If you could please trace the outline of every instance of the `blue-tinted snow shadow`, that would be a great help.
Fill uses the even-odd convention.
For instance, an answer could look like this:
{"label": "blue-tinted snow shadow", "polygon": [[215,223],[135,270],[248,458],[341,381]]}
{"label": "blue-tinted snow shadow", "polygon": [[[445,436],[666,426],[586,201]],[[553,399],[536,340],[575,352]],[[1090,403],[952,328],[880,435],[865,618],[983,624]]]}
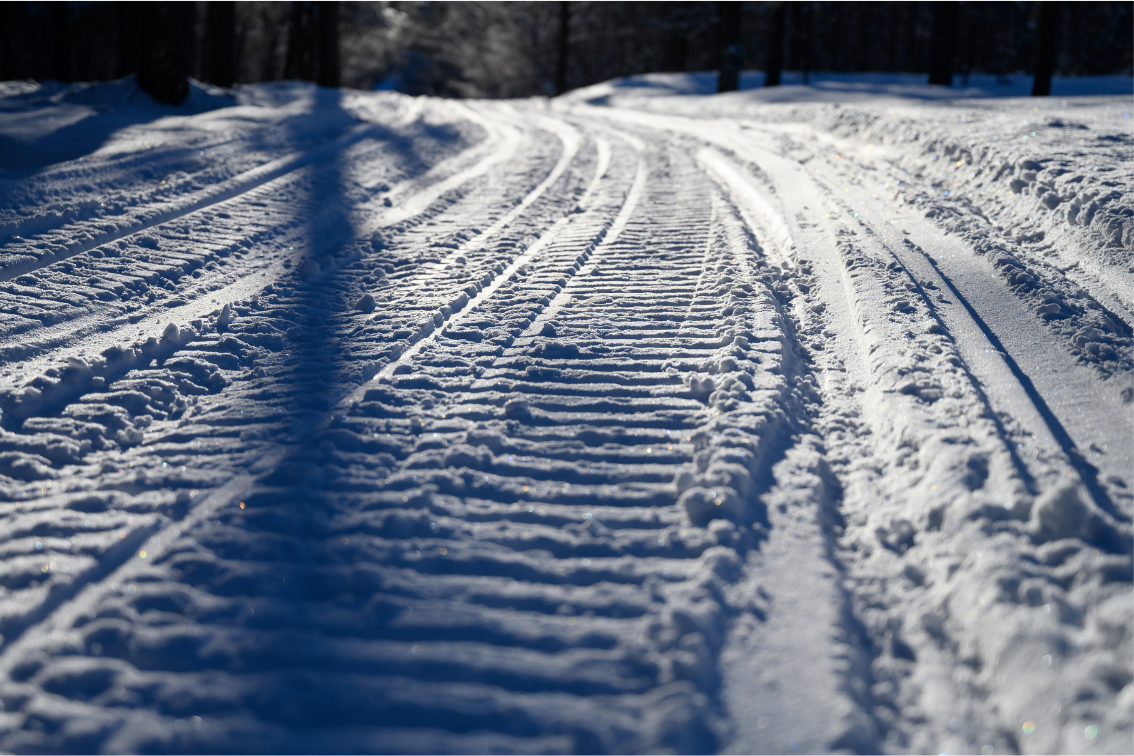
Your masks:
{"label": "blue-tinted snow shadow", "polygon": [[19,91],[7,96],[0,96],[0,171],[1,178],[21,178],[53,165],[81,158],[95,152],[123,129],[157,120],[164,117],[192,115],[238,104],[232,93],[192,81],[189,95],[183,104],[174,106],[157,103],[137,86],[134,76],[130,75],[120,80],[90,84],[63,84],[49,80],[28,91]]}
{"label": "blue-tinted snow shadow", "polygon": [[[403,639],[411,636],[396,626],[405,608],[381,587],[396,568],[393,555],[375,550],[359,520],[374,482],[351,471],[351,464],[365,465],[369,474],[380,473],[394,458],[362,444],[368,439],[341,430],[349,418],[337,415],[326,428],[329,413],[339,409],[344,390],[360,382],[360,365],[343,352],[344,321],[358,319],[350,277],[361,274],[351,250],[367,246],[351,210],[359,199],[350,151],[340,151],[323,163],[289,209],[301,232],[305,259],[275,287],[294,290],[284,317],[290,320],[283,368],[269,385],[246,394],[252,406],[259,404],[270,419],[275,404],[296,421],[271,442],[285,456],[269,471],[260,473],[238,509],[234,501],[219,509],[193,537],[219,559],[241,559],[250,568],[247,575],[222,570],[206,557],[181,564],[182,580],[216,596],[238,598],[247,608],[234,619],[255,641],[226,654],[203,657],[192,644],[142,651],[130,661],[139,667],[225,674],[240,680],[239,707],[255,720],[278,728],[264,735],[259,724],[234,728],[224,739],[196,747],[227,752],[380,751],[365,728],[440,727],[457,731],[510,726],[503,712],[466,716],[454,711],[444,722],[431,721],[437,710],[384,687],[396,675],[425,679],[446,673],[416,657],[372,658],[356,655],[362,641]],[[428,143],[457,138],[437,125],[417,125],[400,134],[373,124],[369,137],[382,143],[409,175],[419,174],[433,162]],[[310,114],[330,123],[348,115],[340,90],[313,90]],[[278,124],[296,139],[309,139],[308,125],[298,118]],[[493,640],[471,626],[461,640]],[[232,326],[232,336],[242,338],[240,320]],[[217,629],[222,634],[232,618],[222,618]],[[372,243],[365,255],[382,255]],[[411,637],[428,641],[420,631]]]}

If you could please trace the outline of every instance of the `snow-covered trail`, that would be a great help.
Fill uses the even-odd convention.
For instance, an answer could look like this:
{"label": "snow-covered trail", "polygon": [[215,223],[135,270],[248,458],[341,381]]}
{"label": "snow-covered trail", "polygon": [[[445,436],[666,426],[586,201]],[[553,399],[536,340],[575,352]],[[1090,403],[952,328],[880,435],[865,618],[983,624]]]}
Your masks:
{"label": "snow-covered trail", "polygon": [[[1124,201],[1010,146],[977,150],[964,127],[931,141],[910,124],[945,121],[941,105],[729,111],[726,105],[595,107],[583,101],[470,103],[366,95],[325,103],[301,88],[209,113],[159,120],[86,159],[6,182],[0,306],[0,550],[0,748],[10,751],[637,752],[1129,752],[1132,742],[1132,534],[1134,467],[1131,239]],[[1128,174],[1129,128],[1093,124],[1105,139],[1086,163],[1104,182]],[[977,123],[1010,122],[1025,106],[1010,103]],[[294,136],[268,140],[261,132],[295,121]],[[1071,139],[1061,132],[1062,166],[1074,163]],[[1084,103],[1084,121],[1116,101]],[[148,174],[139,172],[139,149],[155,153]]]}

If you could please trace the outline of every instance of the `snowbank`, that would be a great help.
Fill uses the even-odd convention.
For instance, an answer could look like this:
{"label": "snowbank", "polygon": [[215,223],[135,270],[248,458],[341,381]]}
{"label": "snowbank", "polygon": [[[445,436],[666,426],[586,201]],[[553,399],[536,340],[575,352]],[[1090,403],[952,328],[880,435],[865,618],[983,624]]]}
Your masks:
{"label": "snowbank", "polygon": [[[950,100],[1025,97],[1031,94],[1032,76],[1020,73],[1000,77],[987,74],[955,75],[953,87],[929,86],[924,74],[812,72],[804,85],[801,72],[785,71],[779,87],[764,88],[764,71],[746,71],[741,74],[739,92],[722,94],[718,99],[751,103],[866,102],[894,99],[927,100]],[[689,73],[652,73],[620,78],[567,92],[561,99],[572,102],[632,107],[635,101],[647,98],[697,95],[717,95],[717,73],[709,71]],[[1052,98],[1095,96],[1134,95],[1134,79],[1128,76],[1056,77],[1052,81]]]}

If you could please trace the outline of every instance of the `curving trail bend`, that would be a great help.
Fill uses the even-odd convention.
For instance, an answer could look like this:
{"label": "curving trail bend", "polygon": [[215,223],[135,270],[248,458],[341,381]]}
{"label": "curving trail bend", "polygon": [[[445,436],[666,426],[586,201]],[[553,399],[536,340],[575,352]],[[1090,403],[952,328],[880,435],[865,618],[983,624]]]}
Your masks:
{"label": "curving trail bend", "polygon": [[[128,149],[15,182],[4,196],[33,198],[51,184],[50,213],[25,198],[0,235],[0,499],[0,748],[6,751],[641,752],[1128,752],[1131,746],[1134,469],[1131,239],[1123,202],[1103,190],[1130,169],[1117,153],[1080,146],[1090,170],[1071,183],[1072,137],[1051,136],[1064,152],[1033,155],[1018,141],[976,144],[1023,104],[975,113],[926,105],[747,109],[725,105],[452,102],[357,95],[350,125],[223,163],[237,133],[158,149],[152,163],[180,167],[186,153],[216,154],[163,190],[140,178]],[[1082,102],[1071,115],[1106,133],[1105,102]],[[102,176],[121,206],[93,206],[85,194]]]}

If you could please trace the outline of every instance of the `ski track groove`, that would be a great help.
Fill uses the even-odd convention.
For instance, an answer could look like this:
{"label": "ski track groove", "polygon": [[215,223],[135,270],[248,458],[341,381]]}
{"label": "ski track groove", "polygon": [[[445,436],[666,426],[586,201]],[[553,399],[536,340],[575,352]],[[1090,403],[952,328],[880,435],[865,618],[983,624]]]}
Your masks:
{"label": "ski track groove", "polygon": [[[991,347],[999,353],[1028,399],[1043,419],[1050,433],[1058,443],[1071,466],[1075,468],[1097,505],[1113,516],[1123,518],[1124,514],[1116,509],[1107,492],[1099,483],[1097,469],[1090,465],[1077,450],[1069,435],[1033,384],[993,332],[949,278],[943,274],[932,259],[922,254],[923,258],[933,267],[939,279],[962,305],[974,323],[984,335]],[[888,245],[884,245],[898,262],[902,262],[901,256]],[[928,301],[923,290],[922,297]]]}

